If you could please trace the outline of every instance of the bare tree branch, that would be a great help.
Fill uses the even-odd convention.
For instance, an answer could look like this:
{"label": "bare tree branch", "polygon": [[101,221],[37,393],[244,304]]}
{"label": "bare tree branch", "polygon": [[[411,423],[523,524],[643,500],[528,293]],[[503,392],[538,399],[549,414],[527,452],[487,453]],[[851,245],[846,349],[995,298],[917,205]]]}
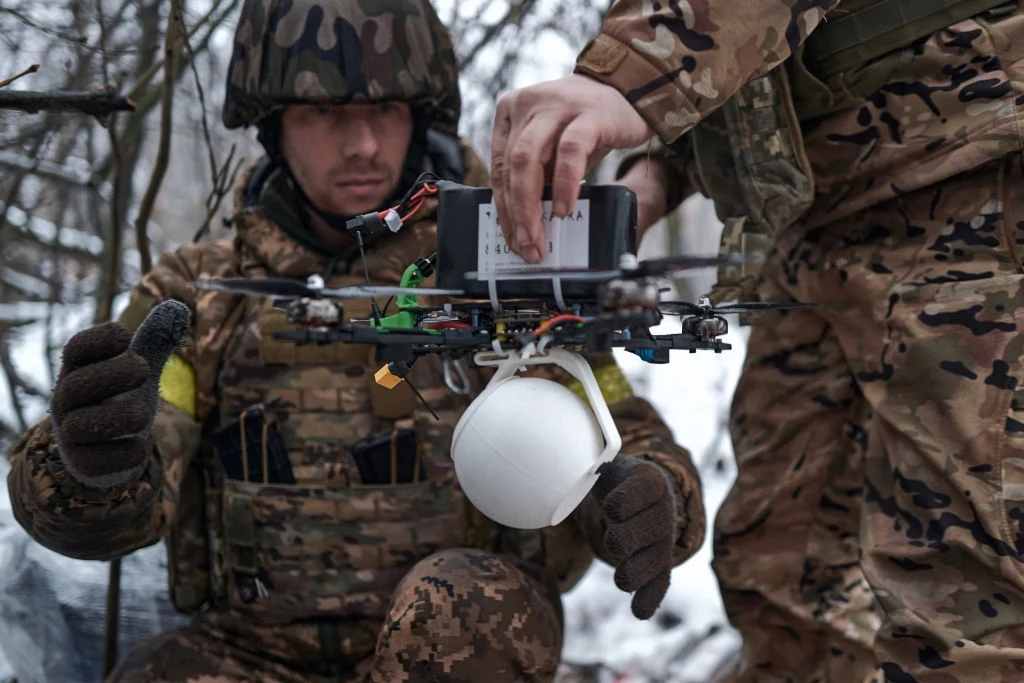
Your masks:
{"label": "bare tree branch", "polygon": [[20,431],[24,432],[28,427],[26,419],[18,398],[19,393],[27,395],[45,398],[45,394],[24,380],[17,372],[10,355],[10,347],[6,334],[0,334],[0,365],[2,369],[12,397],[13,407]]}
{"label": "bare tree branch", "polygon": [[0,109],[14,109],[29,113],[37,113],[41,111],[75,111],[101,117],[116,111],[129,111],[135,109],[135,104],[112,90],[102,89],[96,92],[45,92],[23,91],[0,91]]}
{"label": "bare tree branch", "polygon": [[207,109],[204,91],[196,64],[196,56],[192,49],[189,39],[189,32],[181,13],[179,13],[180,29],[182,37],[181,41],[184,45],[189,56],[188,62],[192,72],[200,104],[200,118],[204,139],[209,157],[211,178],[215,183],[218,170],[214,149],[207,121]]}
{"label": "bare tree branch", "polygon": [[180,22],[180,0],[171,0],[165,38],[164,58],[166,75],[164,79],[163,96],[161,110],[160,134],[157,157],[149,184],[141,202],[135,226],[136,247],[140,255],[141,265],[144,274],[151,267],[152,257],[150,253],[147,229],[153,207],[167,168],[170,148],[171,119],[179,50],[176,46],[176,35]]}
{"label": "bare tree branch", "polygon": [[[134,86],[126,95],[130,99],[136,99],[146,87],[155,75],[165,65],[165,59],[161,59],[150,66],[143,74],[138,77]],[[178,36],[174,44],[173,52],[177,53],[181,48],[186,40],[190,40],[197,31],[208,22],[222,4],[223,0],[216,0],[206,14],[193,26],[191,30],[182,36]],[[228,12],[224,12],[217,20],[212,23],[211,31],[203,42],[207,42],[214,29],[225,19]],[[233,10],[236,2],[232,2],[227,11]]]}
{"label": "bare tree branch", "polygon": [[210,223],[217,211],[223,199],[234,187],[237,177],[245,162],[244,157],[239,159],[233,170],[230,170],[236,148],[233,144],[221,170],[216,172],[213,187],[206,200],[206,215],[200,227],[193,237],[192,241],[197,242],[208,232]]}
{"label": "bare tree branch", "polygon": [[107,266],[105,270],[106,286],[99,288],[94,322],[98,323],[108,321],[111,317],[113,303],[118,291],[122,267],[123,213],[125,187],[128,175],[122,150],[114,127],[112,124],[109,128],[109,138],[112,156],[114,160],[113,196],[110,203],[111,207],[110,232],[106,253]]}
{"label": "bare tree branch", "polygon": [[506,14],[494,24],[488,27],[481,38],[459,61],[460,70],[465,68],[472,63],[483,48],[491,43],[496,35],[509,25],[520,23],[534,8],[537,0],[522,0],[518,2],[509,2]]}
{"label": "bare tree branch", "polygon": [[34,73],[39,69],[39,64],[34,64],[29,67],[20,73],[15,75],[0,82],[0,88],[5,87],[13,82],[18,79],[29,74]]}

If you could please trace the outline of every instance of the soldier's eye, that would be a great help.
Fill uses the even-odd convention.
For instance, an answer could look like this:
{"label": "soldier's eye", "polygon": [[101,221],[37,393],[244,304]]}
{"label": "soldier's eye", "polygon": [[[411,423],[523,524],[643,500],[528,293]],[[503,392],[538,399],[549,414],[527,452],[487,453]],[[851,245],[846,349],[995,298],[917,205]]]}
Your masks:
{"label": "soldier's eye", "polygon": [[331,103],[321,102],[314,105],[316,113],[321,114],[326,114],[330,113],[332,109]]}
{"label": "soldier's eye", "polygon": [[386,102],[381,102],[379,106],[381,113],[386,114],[390,113],[394,108],[392,103],[385,101]]}

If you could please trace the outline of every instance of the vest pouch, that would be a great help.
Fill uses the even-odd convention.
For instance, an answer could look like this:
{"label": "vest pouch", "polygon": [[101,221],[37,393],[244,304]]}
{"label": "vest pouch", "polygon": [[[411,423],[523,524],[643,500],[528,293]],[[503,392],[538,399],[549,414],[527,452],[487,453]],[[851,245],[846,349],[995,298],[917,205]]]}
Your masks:
{"label": "vest pouch", "polygon": [[[775,237],[800,219],[811,206],[814,192],[813,176],[803,145],[803,137],[793,103],[787,73],[784,68],[777,68],[744,84],[735,95],[692,130],[694,159],[703,185],[724,226],[719,253],[732,253],[745,249],[746,254],[766,256]],[[738,297],[752,295],[758,272],[757,264],[747,263],[744,268],[720,271],[718,281],[709,296],[713,301],[745,300]]]}
{"label": "vest pouch", "polygon": [[408,428],[401,429],[396,428],[379,432],[354,444],[349,450],[360,472],[360,479],[363,484],[370,485],[418,483],[426,478],[418,447],[414,429]]}
{"label": "vest pouch", "polygon": [[452,480],[380,486],[355,486],[339,490],[225,480],[222,502],[222,561],[226,606],[263,623],[285,623],[298,619],[341,615],[379,619],[385,615],[394,587],[416,562],[434,552],[464,545],[466,524],[464,499]]}
{"label": "vest pouch", "polygon": [[164,535],[167,552],[168,597],[175,609],[184,614],[192,614],[212,600],[210,554],[208,541],[205,481],[204,450],[201,425],[166,401],[160,401],[153,425],[153,434],[159,458],[163,465],[165,477],[180,483]]}
{"label": "vest pouch", "polygon": [[1016,12],[1019,6],[1015,0],[843,0],[807,38],[788,61],[797,110],[803,122],[847,108],[858,106],[892,79],[897,78],[900,68],[910,63],[915,51],[914,44],[925,40],[936,32],[972,17],[980,21],[997,21]]}
{"label": "vest pouch", "polygon": [[211,435],[212,445],[228,479],[259,482],[292,484],[296,483],[285,447],[277,426],[276,418],[267,411],[273,406],[259,404],[246,408],[237,418],[218,428]]}
{"label": "vest pouch", "polygon": [[794,56],[784,64],[791,84],[794,111],[799,122],[809,122],[824,116],[863,105],[886,84],[898,76],[914,57],[914,46],[897,47],[890,51],[869,61],[841,72],[831,73],[824,71],[807,54],[803,44],[794,52]]}
{"label": "vest pouch", "polygon": [[211,578],[205,514],[205,478],[200,459],[194,458],[180,486],[176,513],[170,520],[165,538],[168,560],[168,597],[175,609],[184,614],[193,614],[211,599]]}

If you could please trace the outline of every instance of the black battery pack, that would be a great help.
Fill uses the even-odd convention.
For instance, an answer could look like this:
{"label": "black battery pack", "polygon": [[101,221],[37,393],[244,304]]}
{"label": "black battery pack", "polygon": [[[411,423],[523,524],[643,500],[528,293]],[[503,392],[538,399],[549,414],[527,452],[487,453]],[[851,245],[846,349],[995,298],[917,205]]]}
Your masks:
{"label": "black battery pack", "polygon": [[[581,185],[577,204],[571,216],[555,220],[551,210],[551,187],[546,185],[542,199],[543,221],[546,237],[546,252],[540,264],[529,264],[511,250],[504,240],[493,205],[491,188],[472,187],[450,182],[438,182],[438,253],[436,269],[438,287],[464,290],[469,298],[489,299],[488,274],[494,273],[497,296],[505,298],[551,298],[554,293],[554,281],[549,277],[537,279],[521,279],[517,276],[501,277],[503,272],[534,268],[553,269],[617,269],[623,253],[636,253],[636,231],[637,209],[635,193],[622,185]],[[581,279],[563,279],[560,284],[565,300],[589,300],[594,298],[595,282]],[[472,272],[479,273],[482,279],[465,277]]]}

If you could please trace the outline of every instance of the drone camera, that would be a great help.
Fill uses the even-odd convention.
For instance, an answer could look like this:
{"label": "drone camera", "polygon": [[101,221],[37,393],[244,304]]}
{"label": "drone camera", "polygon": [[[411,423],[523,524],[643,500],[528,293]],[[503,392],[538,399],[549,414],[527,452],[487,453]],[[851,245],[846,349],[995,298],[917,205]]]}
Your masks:
{"label": "drone camera", "polygon": [[418,269],[424,278],[430,277],[434,271],[434,266],[427,258],[416,258],[415,264]]}
{"label": "drone camera", "polygon": [[[513,298],[551,297],[555,290],[554,277],[511,275],[502,278],[502,271],[519,271],[533,267],[513,252],[503,238],[490,188],[467,186],[451,182],[438,182],[438,238],[437,283],[439,287],[463,289],[469,298],[487,298],[490,294],[490,279],[494,279],[498,296]],[[545,187],[542,202],[543,222],[547,243],[547,252],[537,268],[596,269],[617,269],[623,255],[636,252],[636,195],[623,185],[582,185],[576,206],[571,215],[559,219],[552,214],[551,187]],[[558,285],[567,299],[590,300],[595,296],[595,281],[584,278],[561,278]],[[465,277],[470,272],[479,273],[479,279]]]}

